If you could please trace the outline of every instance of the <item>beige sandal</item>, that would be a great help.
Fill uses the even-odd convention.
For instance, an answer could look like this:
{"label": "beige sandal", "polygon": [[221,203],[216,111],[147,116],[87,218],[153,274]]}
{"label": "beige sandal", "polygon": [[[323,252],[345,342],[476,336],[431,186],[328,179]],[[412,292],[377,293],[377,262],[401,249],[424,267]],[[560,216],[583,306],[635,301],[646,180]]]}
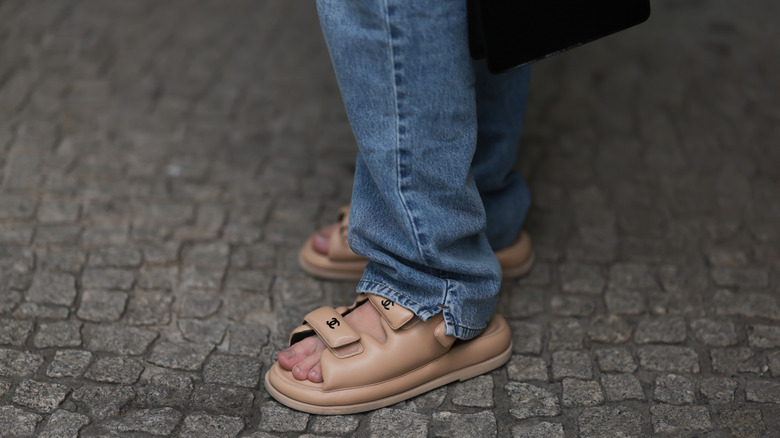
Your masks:
{"label": "beige sandal", "polygon": [[[349,205],[339,209],[339,217],[338,228],[330,234],[328,254],[323,254],[315,250],[312,243],[314,234],[307,240],[299,252],[299,263],[304,271],[317,278],[332,280],[359,280],[368,262],[365,258],[353,252],[348,245],[347,232],[349,213]],[[496,251],[496,256],[502,268],[504,279],[514,279],[526,275],[531,269],[535,259],[535,255],[530,236],[526,231],[521,231],[514,243],[506,248]]]}
{"label": "beige sandal", "polygon": [[376,409],[400,402],[457,380],[465,380],[488,372],[505,364],[511,356],[512,348],[510,328],[502,316],[495,314],[484,331],[472,340],[455,342],[456,338],[445,335],[445,322],[441,313],[424,322],[407,309],[377,295],[364,295],[382,316],[381,324],[387,334],[386,343],[380,343],[370,336],[357,333],[342,317],[344,308],[337,309],[322,307],[308,314],[304,325],[292,332],[291,344],[316,333],[328,346],[320,360],[323,383],[298,380],[276,362],[265,376],[265,387],[273,398],[291,408],[309,413],[331,415],[357,413]]}

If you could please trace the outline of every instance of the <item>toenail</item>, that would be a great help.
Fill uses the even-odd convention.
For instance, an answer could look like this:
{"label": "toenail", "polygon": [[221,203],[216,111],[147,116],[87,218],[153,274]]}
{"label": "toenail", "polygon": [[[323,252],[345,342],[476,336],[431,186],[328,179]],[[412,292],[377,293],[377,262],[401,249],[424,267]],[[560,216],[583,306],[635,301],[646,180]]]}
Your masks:
{"label": "toenail", "polygon": [[300,374],[301,372],[300,368],[296,365],[295,367],[294,365],[293,372],[296,374]]}
{"label": "toenail", "polygon": [[289,359],[295,356],[295,352],[293,350],[289,349],[285,350],[283,350],[282,353],[285,357]]}
{"label": "toenail", "polygon": [[317,372],[313,370],[312,369],[309,373],[309,377],[312,379],[317,379],[319,376]]}

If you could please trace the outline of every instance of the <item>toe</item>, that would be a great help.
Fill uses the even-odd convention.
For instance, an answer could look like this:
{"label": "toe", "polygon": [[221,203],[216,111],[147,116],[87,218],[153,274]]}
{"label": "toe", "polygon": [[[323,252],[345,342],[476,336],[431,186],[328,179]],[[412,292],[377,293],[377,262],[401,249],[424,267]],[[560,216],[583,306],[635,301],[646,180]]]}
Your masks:
{"label": "toe", "polygon": [[308,380],[309,380],[315,383],[319,383],[323,382],[321,367],[321,365],[319,362],[309,371],[308,376]]}
{"label": "toe", "polygon": [[318,338],[314,337],[310,337],[297,342],[292,346],[282,351],[278,354],[277,359],[282,368],[289,370],[292,370],[295,365],[308,356],[316,351]]}
{"label": "toe", "polygon": [[319,364],[320,359],[321,355],[321,350],[304,358],[299,361],[292,369],[292,373],[296,379],[301,380],[307,380],[309,377],[309,373],[313,370],[315,366]]}
{"label": "toe", "polygon": [[333,224],[320,230],[313,236],[312,241],[312,246],[315,251],[321,254],[327,255],[329,253],[330,237],[338,225],[337,224]]}

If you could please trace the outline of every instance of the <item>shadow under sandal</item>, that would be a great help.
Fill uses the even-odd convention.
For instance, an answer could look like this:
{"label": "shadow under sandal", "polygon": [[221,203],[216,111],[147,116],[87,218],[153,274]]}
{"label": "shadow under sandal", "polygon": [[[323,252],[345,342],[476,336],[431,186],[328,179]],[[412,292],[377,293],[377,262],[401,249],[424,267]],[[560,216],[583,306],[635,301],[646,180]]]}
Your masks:
{"label": "shadow under sandal", "polygon": [[[349,215],[349,206],[340,208],[338,222],[329,239],[329,250],[327,254],[321,253],[314,249],[313,242],[314,234],[307,240],[299,252],[298,260],[302,269],[309,274],[318,278],[332,280],[360,280],[368,260],[352,251],[349,246],[347,234]],[[530,236],[526,231],[521,231],[511,246],[496,251],[495,254],[502,268],[504,279],[514,279],[526,275],[531,269],[535,259],[535,255]]]}
{"label": "shadow under sandal", "polygon": [[270,395],[284,405],[303,412],[331,415],[357,413],[376,409],[400,402],[457,380],[464,380],[486,373],[503,365],[510,359],[512,351],[511,333],[507,323],[501,315],[495,314],[484,331],[472,340],[455,342],[456,338],[445,334],[445,322],[441,313],[424,322],[410,311],[384,298],[374,295],[365,295],[369,302],[364,305],[373,305],[380,313],[382,326],[387,335],[386,343],[380,343],[368,335],[361,335],[349,325],[340,312],[346,308],[322,307],[308,314],[303,325],[292,332],[291,344],[311,335],[318,335],[328,347],[321,355],[322,383],[298,380],[276,362],[265,375],[265,386]]}

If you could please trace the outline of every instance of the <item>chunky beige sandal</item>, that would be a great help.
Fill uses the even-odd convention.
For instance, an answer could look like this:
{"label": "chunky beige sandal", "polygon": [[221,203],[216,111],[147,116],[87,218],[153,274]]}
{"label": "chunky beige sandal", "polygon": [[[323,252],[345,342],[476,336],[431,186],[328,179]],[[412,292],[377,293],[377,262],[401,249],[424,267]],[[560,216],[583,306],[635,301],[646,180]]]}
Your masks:
{"label": "chunky beige sandal", "polygon": [[510,329],[503,317],[495,313],[484,332],[472,340],[455,342],[456,338],[445,335],[445,322],[441,313],[424,322],[407,309],[377,295],[365,295],[370,303],[378,310],[382,317],[381,323],[387,335],[386,343],[380,343],[370,336],[358,334],[342,316],[343,308],[322,307],[308,314],[303,325],[292,332],[291,344],[316,333],[328,347],[323,353],[320,361],[323,383],[298,380],[276,362],[265,376],[265,387],[272,397],[288,407],[309,413],[331,415],[357,413],[376,409],[400,402],[457,380],[465,380],[488,372],[505,364],[511,356],[512,348]]}
{"label": "chunky beige sandal", "polygon": [[[349,213],[349,206],[344,206],[339,211],[339,217],[338,228],[331,233],[329,243],[329,254],[323,254],[315,250],[312,243],[314,234],[307,240],[299,252],[299,263],[304,271],[317,278],[332,280],[359,280],[368,262],[365,258],[353,252],[348,245],[347,232]],[[496,251],[496,256],[502,268],[504,279],[515,279],[526,275],[531,269],[535,259],[535,255],[530,236],[527,232],[521,231],[514,243],[506,248]]]}

